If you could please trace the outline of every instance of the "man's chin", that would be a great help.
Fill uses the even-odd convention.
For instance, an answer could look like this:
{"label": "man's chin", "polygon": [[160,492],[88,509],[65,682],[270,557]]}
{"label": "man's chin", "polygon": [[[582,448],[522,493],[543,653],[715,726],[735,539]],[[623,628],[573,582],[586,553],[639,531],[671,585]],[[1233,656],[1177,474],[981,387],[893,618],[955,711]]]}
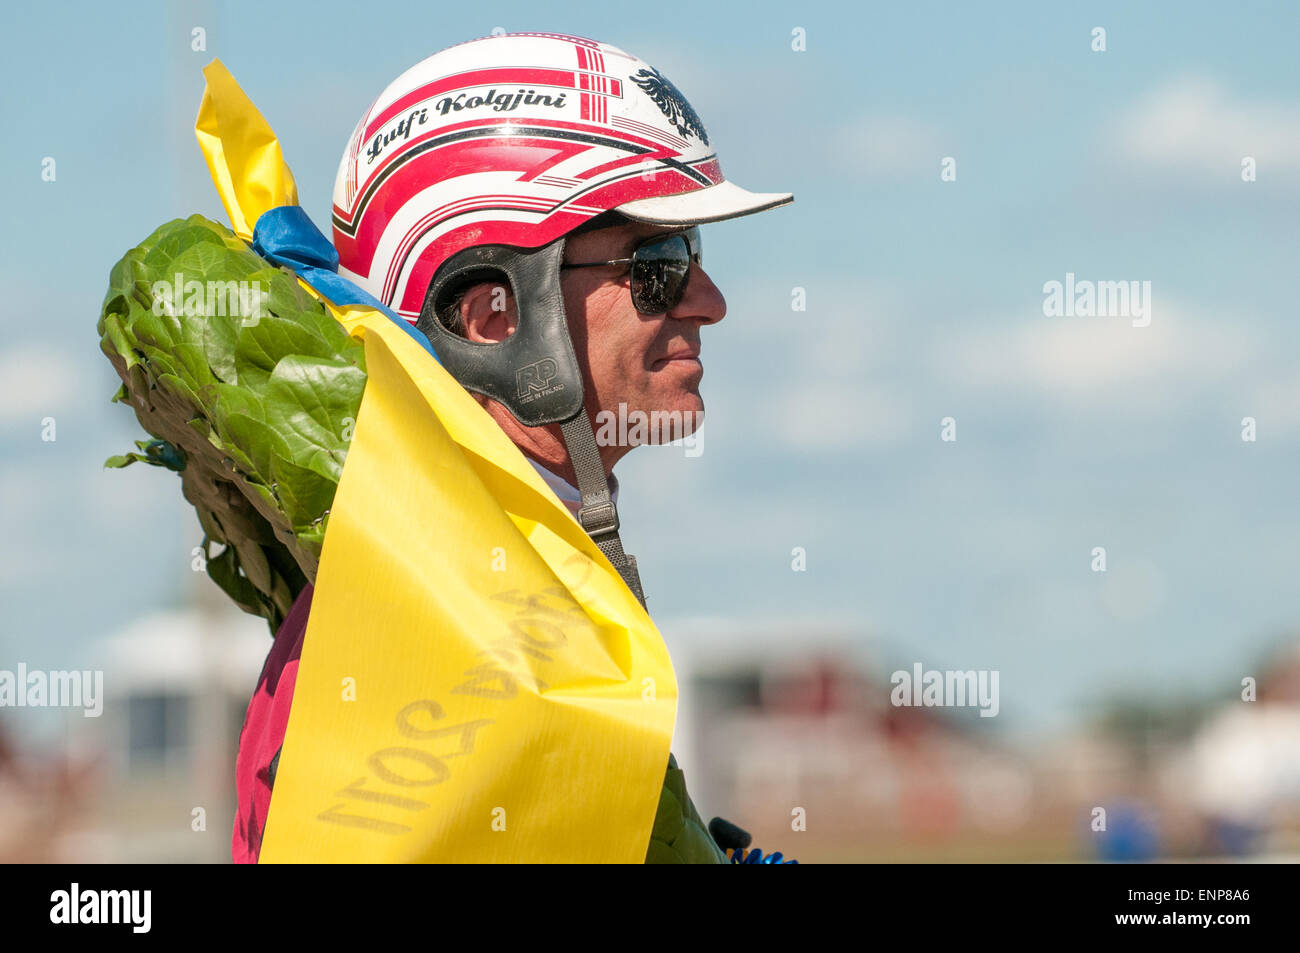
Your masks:
{"label": "man's chin", "polygon": [[704,414],[704,404],[698,393],[691,389],[682,389],[668,396],[645,402],[651,409],[629,408],[627,403],[620,403],[618,411],[601,409],[593,419],[598,445],[616,444],[628,447],[646,445],[667,444],[690,436],[696,432],[702,423]]}
{"label": "man's chin", "polygon": [[697,431],[702,424],[704,416],[704,402],[695,388],[688,388],[657,405],[658,409],[650,413],[650,444],[664,444],[690,436]]}

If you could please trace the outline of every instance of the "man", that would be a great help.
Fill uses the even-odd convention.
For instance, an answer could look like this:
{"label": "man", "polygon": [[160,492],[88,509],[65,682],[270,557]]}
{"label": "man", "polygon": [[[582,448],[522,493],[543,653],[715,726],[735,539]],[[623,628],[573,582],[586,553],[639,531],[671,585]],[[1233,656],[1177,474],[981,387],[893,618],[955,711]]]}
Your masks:
{"label": "man", "polygon": [[[750,193],[726,181],[701,120],[679,91],[653,67],[615,47],[571,35],[530,33],[489,37],[445,49],[403,74],[370,106],[351,137],[336,178],[333,221],[340,274],[427,336],[444,368],[482,403],[604,553],[642,605],[646,604],[635,560],[621,549],[613,467],[632,447],[596,435],[627,430],[599,426],[608,414],[670,420],[678,429],[645,434],[649,441],[689,436],[702,415],[700,331],[727,313],[722,294],[703,268],[698,226],[787,204],[792,195]],[[313,590],[307,587],[278,632],[241,735],[234,860],[256,861],[287,721]],[[720,848],[748,847],[747,835],[722,823],[711,838],[686,794],[681,774],[671,756],[647,860],[717,862],[727,859]]]}
{"label": "man", "polygon": [[[597,439],[603,467],[614,487],[613,467],[634,445],[615,438],[630,429],[598,426],[601,421],[640,421],[646,443],[690,436],[703,418],[704,405],[698,390],[702,375],[700,328],[721,321],[726,312],[725,298],[700,264],[692,264],[682,299],[663,315],[639,315],[629,296],[630,272],[624,265],[602,265],[567,270],[562,282],[565,310],[584,383],[585,409],[598,428],[616,439]],[[574,471],[558,425],[525,428],[499,403],[480,396],[491,417],[536,466],[556,493],[575,513],[580,503]],[[509,291],[499,283],[481,282],[463,293],[448,325],[473,343],[496,343],[511,335],[518,324],[518,313]],[[625,259],[646,239],[680,233],[674,227],[627,222],[584,231],[567,239],[564,262],[569,265]]]}

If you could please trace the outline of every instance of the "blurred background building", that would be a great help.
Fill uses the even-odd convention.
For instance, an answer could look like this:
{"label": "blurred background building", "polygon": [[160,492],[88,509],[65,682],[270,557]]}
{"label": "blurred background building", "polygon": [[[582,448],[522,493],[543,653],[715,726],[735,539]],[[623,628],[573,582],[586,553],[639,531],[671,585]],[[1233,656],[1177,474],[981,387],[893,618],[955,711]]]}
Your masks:
{"label": "blurred background building", "polygon": [[[88,718],[79,711],[0,712],[0,862],[228,862],[235,805],[234,767],[238,741],[248,703],[272,640],[263,621],[230,609],[219,590],[204,577],[196,581],[194,604],[188,608],[151,613],[91,646],[89,667],[105,672],[103,714]],[[56,729],[19,751],[14,740],[25,714],[57,720]]]}
{"label": "blurred background building", "polygon": [[1169,859],[1300,859],[1300,640],[1290,639],[1259,668],[1257,701],[1231,697],[1186,699],[1173,708],[1153,707],[1139,698],[1099,701],[1090,720],[1078,728],[1026,742],[1009,736],[973,708],[895,707],[890,700],[892,671],[911,669],[911,662],[883,667],[869,654],[844,650],[844,644],[871,645],[870,638],[844,639],[806,626],[790,632],[783,648],[738,649],[754,631],[716,635],[733,648],[725,655],[678,666],[688,691],[676,745],[697,805],[751,830],[757,846],[806,860],[829,861],[1135,861]]}
{"label": "blurred background building", "polygon": [[[780,645],[778,626],[748,652],[676,653],[683,696],[674,747],[702,814],[726,817],[753,833],[755,845],[809,862],[1256,860],[1300,861],[1300,639],[1288,639],[1259,669],[1257,699],[1207,698],[1164,709],[1121,698],[1097,704],[1093,719],[1078,729],[1024,743],[969,708],[896,707],[891,702],[891,667],[848,645],[872,645],[871,639],[809,626]],[[216,586],[194,608],[150,614],[95,647],[105,675],[106,700],[101,718],[56,711],[60,736],[22,751],[15,745],[13,712],[0,727],[0,862],[227,862],[234,809],[234,760],[247,703],[271,641],[263,623],[218,603]],[[714,643],[737,644],[733,634],[720,634]],[[1095,829],[1098,808],[1104,811],[1105,829]]]}

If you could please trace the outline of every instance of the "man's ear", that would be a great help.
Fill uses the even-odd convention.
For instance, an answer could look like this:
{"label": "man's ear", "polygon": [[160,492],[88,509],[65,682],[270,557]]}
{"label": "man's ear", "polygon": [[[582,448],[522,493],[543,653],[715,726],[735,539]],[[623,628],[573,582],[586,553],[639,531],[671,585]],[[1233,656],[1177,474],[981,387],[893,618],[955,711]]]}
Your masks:
{"label": "man's ear", "polygon": [[493,343],[501,341],[514,333],[518,320],[515,302],[508,285],[501,282],[481,282],[472,286],[464,292],[459,307],[467,341],[478,343]]}

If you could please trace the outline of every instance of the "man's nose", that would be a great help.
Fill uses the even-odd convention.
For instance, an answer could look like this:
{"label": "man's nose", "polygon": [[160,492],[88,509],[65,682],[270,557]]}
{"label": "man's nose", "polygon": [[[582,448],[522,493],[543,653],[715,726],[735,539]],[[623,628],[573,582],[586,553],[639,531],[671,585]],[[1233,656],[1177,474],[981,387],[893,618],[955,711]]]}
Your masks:
{"label": "man's nose", "polygon": [[721,291],[711,279],[701,265],[693,263],[682,300],[669,312],[669,316],[676,319],[688,319],[699,320],[703,324],[713,324],[722,320],[726,313],[726,301]]}

